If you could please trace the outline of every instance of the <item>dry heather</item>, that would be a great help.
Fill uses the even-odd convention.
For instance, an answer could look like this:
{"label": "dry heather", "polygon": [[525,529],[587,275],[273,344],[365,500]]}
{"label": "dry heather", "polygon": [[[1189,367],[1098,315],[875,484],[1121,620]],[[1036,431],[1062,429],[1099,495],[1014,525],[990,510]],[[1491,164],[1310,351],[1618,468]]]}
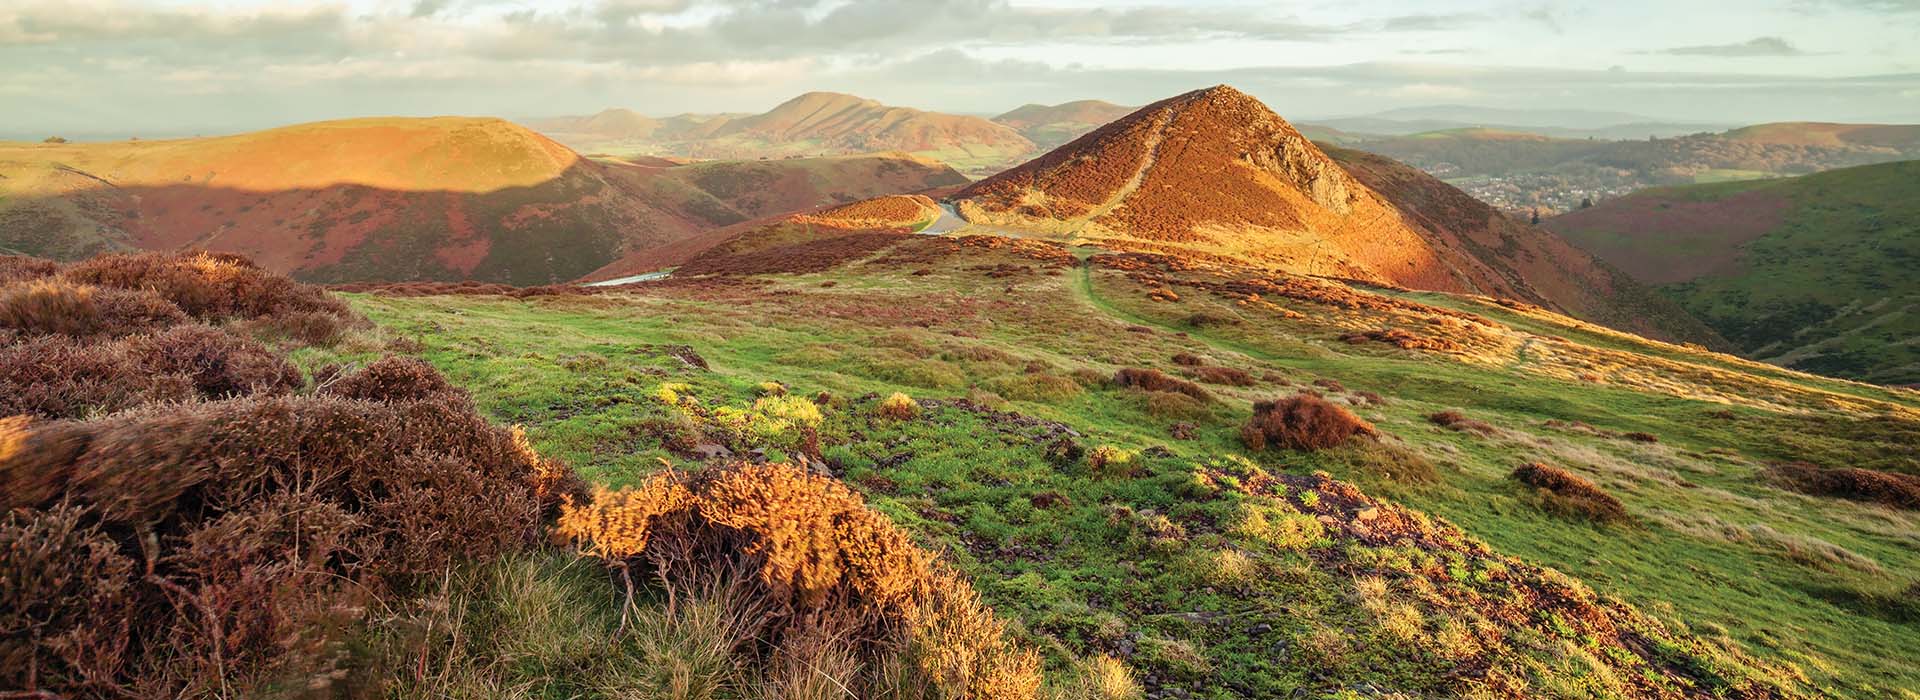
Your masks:
{"label": "dry heather", "polygon": [[1441,352],[1457,352],[1464,348],[1458,343],[1445,338],[1423,336],[1400,328],[1390,328],[1383,330],[1373,330],[1341,336],[1342,340],[1350,344],[1358,344],[1370,341],[1385,343],[1404,349],[1415,350],[1427,350]]}
{"label": "dry heather", "polygon": [[751,585],[752,635],[766,644],[736,653],[773,653],[835,630],[859,644],[857,659],[902,659],[902,668],[889,670],[884,663],[848,678],[857,697],[873,696],[884,688],[920,688],[907,697],[962,697],[992,700],[1036,697],[1040,681],[1039,656],[1010,642],[1003,625],[960,577],[922,550],[885,517],[867,508],[860,496],[835,480],[784,464],[737,464],[690,475],[668,472],[654,476],[638,489],[596,492],[590,502],[565,504],[556,532],[577,542],[585,553],[602,558],[631,582],[634,569],[646,569],[671,592],[696,590],[712,576],[741,571]]}
{"label": "dry heather", "polygon": [[1493,425],[1481,420],[1469,418],[1457,410],[1447,410],[1434,413],[1427,416],[1428,421],[1436,425],[1458,432],[1467,432],[1482,436],[1490,436],[1500,432]]}
{"label": "dry heather", "polygon": [[[225,255],[157,254],[106,256],[68,267],[26,258],[8,258],[4,267],[16,278],[35,277],[0,287],[0,414],[72,419],[133,408],[147,403],[229,398],[299,389],[305,381],[293,366],[268,347],[238,331],[254,329],[285,333],[302,342],[328,342],[357,320],[346,307],[317,288],[301,285]],[[196,318],[209,324],[239,324],[221,327],[193,323]]]}
{"label": "dry heather", "polygon": [[1373,426],[1344,408],[1315,395],[1302,393],[1280,400],[1254,402],[1254,416],[1241,428],[1241,437],[1247,448],[1258,451],[1273,447],[1296,450],[1311,451],[1333,448],[1345,443],[1352,437],[1378,435]]}
{"label": "dry heather", "polygon": [[532,542],[554,465],[532,456],[511,432],[491,426],[464,401],[429,400],[382,403],[323,397],[257,397],[144,410],[83,422],[10,418],[0,425],[0,492],[11,515],[0,541],[0,570],[74,571],[76,576],[24,581],[6,595],[28,600],[91,600],[86,608],[51,617],[31,606],[8,609],[0,658],[8,659],[0,684],[93,696],[126,691],[141,695],[203,692],[233,681],[327,672],[335,658],[325,637],[371,597],[398,591],[460,559],[484,559]]}
{"label": "dry heather", "polygon": [[1619,500],[1590,481],[1561,468],[1541,463],[1529,463],[1514,469],[1510,477],[1536,490],[1544,509],[1564,515],[1583,517],[1602,522],[1624,521],[1628,516],[1624,506]]}
{"label": "dry heather", "polygon": [[1826,469],[1807,462],[1790,462],[1771,465],[1763,474],[1772,481],[1789,489],[1811,495],[1832,497],[1879,504],[1910,510],[1920,510],[1920,477],[1904,474],[1857,468]]}
{"label": "dry heather", "polygon": [[1251,373],[1241,369],[1218,366],[1200,366],[1192,368],[1188,372],[1189,376],[1200,382],[1223,385],[1242,387],[1252,386],[1257,382]]}
{"label": "dry heather", "polygon": [[1197,401],[1208,402],[1212,400],[1212,395],[1205,389],[1193,382],[1166,375],[1158,370],[1138,368],[1123,368],[1115,373],[1111,381],[1116,386],[1150,392],[1171,392],[1185,395]]}
{"label": "dry heather", "polygon": [[938,216],[940,209],[932,199],[922,195],[888,195],[880,197],[858,201],[794,217],[795,221],[847,228],[870,229],[903,229]]}
{"label": "dry heather", "polygon": [[[241,259],[194,254],[108,256],[70,267],[12,259],[0,260],[0,275],[38,277],[0,292],[0,416],[0,528],[0,620],[0,686],[34,697],[153,697],[234,696],[279,681],[324,688],[347,657],[339,635],[370,607],[461,560],[488,558],[535,541],[542,506],[571,484],[563,467],[534,455],[518,435],[492,426],[430,369],[414,367],[439,393],[292,396],[306,381],[284,356],[233,329],[240,324],[317,323],[336,332],[355,318],[324,292],[260,270]],[[341,388],[391,384],[388,361],[336,380]]]}

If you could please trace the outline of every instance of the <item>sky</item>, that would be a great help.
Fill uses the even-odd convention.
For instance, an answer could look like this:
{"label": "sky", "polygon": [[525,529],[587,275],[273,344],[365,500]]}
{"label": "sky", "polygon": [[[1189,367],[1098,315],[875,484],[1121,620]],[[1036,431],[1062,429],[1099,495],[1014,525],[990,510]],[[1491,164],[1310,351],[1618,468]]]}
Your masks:
{"label": "sky", "polygon": [[1025,104],[1093,98],[1138,105],[1194,88],[1226,83],[1253,94],[1290,119],[1306,120],[1428,105],[1625,112],[1664,120],[1725,124],[1796,120],[1920,122],[1920,0],[1429,0],[561,0],[383,0],[191,3],[168,0],[0,0],[0,135],[151,136],[218,133],[349,116],[455,114],[536,117],[623,107],[658,116],[690,112],[761,111],[809,89],[847,92],[907,107],[991,115]]}

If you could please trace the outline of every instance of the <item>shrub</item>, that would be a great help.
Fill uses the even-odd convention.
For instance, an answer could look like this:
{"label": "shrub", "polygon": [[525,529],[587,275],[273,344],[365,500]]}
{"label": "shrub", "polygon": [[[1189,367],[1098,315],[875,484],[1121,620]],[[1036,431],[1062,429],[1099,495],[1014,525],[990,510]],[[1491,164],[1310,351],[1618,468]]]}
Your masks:
{"label": "shrub", "polygon": [[1039,656],[1012,644],[1001,623],[962,579],[914,545],[908,536],[838,481],[784,464],[736,464],[691,475],[659,473],[638,489],[596,492],[590,503],[565,505],[557,531],[619,570],[649,565],[670,590],[695,589],[716,570],[742,570],[753,582],[748,594],[760,615],[760,649],[788,649],[837,628],[862,645],[862,654],[897,659],[906,678],[887,678],[937,691],[939,697],[1032,698],[1039,684]]}
{"label": "shrub", "polygon": [[1517,468],[1510,474],[1511,478],[1536,489],[1545,509],[1565,515],[1585,517],[1602,523],[1627,519],[1627,513],[1621,501],[1586,479],[1560,468],[1541,463],[1529,463]]}
{"label": "shrub", "polygon": [[1198,381],[1206,383],[1244,387],[1254,385],[1257,380],[1248,372],[1235,368],[1212,366],[1203,366],[1190,370],[1189,375]]}
{"label": "shrub", "polygon": [[49,260],[25,256],[0,255],[0,284],[33,280],[57,275],[62,267],[59,263]]}
{"label": "shrub", "polygon": [[1076,682],[1072,697],[1087,700],[1138,700],[1145,697],[1144,691],[1128,666],[1123,662],[1105,654],[1098,654],[1077,665]]}
{"label": "shrub", "polygon": [[[0,426],[0,486],[4,487],[10,538],[21,532],[75,532],[64,520],[77,517],[106,536],[65,536],[59,550],[33,555],[97,562],[77,599],[102,601],[93,617],[51,619],[30,630],[8,626],[0,631],[10,646],[23,634],[70,641],[64,646],[37,645],[25,664],[0,664],[0,684],[31,689],[26,678],[5,675],[37,668],[39,687],[57,692],[76,691],[65,679],[86,676],[88,689],[118,689],[129,694],[199,695],[234,677],[295,657],[324,665],[333,648],[321,639],[364,609],[365,598],[401,590],[460,559],[486,559],[533,542],[553,463],[532,456],[508,431],[492,427],[463,403],[432,400],[386,404],[326,397],[253,397],[129,412],[82,423],[14,420]],[[90,672],[74,650],[115,649],[121,634],[141,642],[114,659],[94,655]],[[114,556],[147,562],[148,573],[127,573]],[[131,590],[132,603],[121,609],[110,604],[119,589]]]}
{"label": "shrub", "polygon": [[300,283],[263,269],[241,255],[187,251],[105,255],[69,266],[61,276],[79,284],[134,290],[148,290],[169,301],[193,317],[209,321],[278,317],[302,313],[318,313],[344,320],[354,318],[346,304],[320,288]]}
{"label": "shrub", "polygon": [[1182,393],[1198,401],[1207,402],[1212,400],[1211,394],[1197,384],[1170,376],[1154,369],[1132,368],[1123,368],[1115,373],[1111,381],[1116,386],[1147,391],[1164,391]]}
{"label": "shrub", "polygon": [[1090,471],[1096,476],[1112,478],[1127,478],[1136,474],[1135,453],[1109,445],[1101,445],[1089,452],[1087,458]]}
{"label": "shrub", "polygon": [[1636,431],[1624,433],[1620,437],[1630,441],[1651,444],[1659,442],[1659,438],[1651,433],[1641,432]]}
{"label": "shrub", "polygon": [[1495,434],[1499,431],[1490,424],[1480,420],[1468,418],[1458,410],[1447,410],[1434,413],[1427,416],[1428,421],[1436,425],[1458,432],[1470,432],[1484,437]]}
{"label": "shrub", "polygon": [[1920,478],[1911,475],[1858,468],[1825,469],[1807,462],[1787,462],[1772,465],[1762,473],[1771,480],[1790,489],[1811,495],[1833,497],[1880,504],[1911,510],[1920,510]]}
{"label": "shrub", "polygon": [[1206,365],[1204,358],[1190,353],[1183,353],[1174,354],[1171,359],[1173,363],[1177,365],[1195,367]]}
{"label": "shrub", "polygon": [[1311,451],[1337,447],[1356,435],[1377,435],[1372,425],[1342,407],[1310,394],[1298,394],[1278,401],[1259,401],[1254,403],[1254,415],[1241,429],[1242,440],[1248,448],[1256,451],[1274,447],[1296,450]]}
{"label": "shrub", "polygon": [[985,383],[986,388],[1010,400],[1049,403],[1064,401],[1080,394],[1082,390],[1080,384],[1071,379],[1044,372],[1034,372],[1022,374],[997,377]]}
{"label": "shrub", "polygon": [[343,398],[382,402],[393,402],[437,400],[467,401],[465,391],[454,386],[429,364],[417,358],[405,356],[387,356],[357,371],[334,378],[319,389],[318,394]]}
{"label": "shrub", "polygon": [[1141,404],[1141,408],[1147,415],[1160,419],[1189,421],[1200,419],[1208,413],[1208,406],[1186,394],[1169,391],[1140,391],[1133,394]]}
{"label": "shrub", "polygon": [[108,412],[122,410],[150,401],[188,399],[192,388],[182,379],[146,377],[119,346],[89,346],[63,336],[44,336],[0,348],[0,415],[27,415],[52,418],[79,418],[95,411]]}
{"label": "shrub", "polygon": [[156,335],[136,338],[129,341],[129,352],[149,375],[177,375],[188,378],[201,395],[210,398],[228,398],[258,393],[288,392],[299,388],[305,383],[300,373],[293,365],[258,342],[203,325],[190,325],[171,328]]}
{"label": "shrub", "polygon": [[921,409],[920,404],[905,393],[895,392],[881,401],[875,412],[882,417],[894,420],[907,420],[916,417]]}
{"label": "shrub", "polygon": [[58,334],[78,337],[91,335],[101,330],[101,323],[94,303],[93,288],[46,280],[36,281],[0,288],[0,325],[17,330],[26,335]]}

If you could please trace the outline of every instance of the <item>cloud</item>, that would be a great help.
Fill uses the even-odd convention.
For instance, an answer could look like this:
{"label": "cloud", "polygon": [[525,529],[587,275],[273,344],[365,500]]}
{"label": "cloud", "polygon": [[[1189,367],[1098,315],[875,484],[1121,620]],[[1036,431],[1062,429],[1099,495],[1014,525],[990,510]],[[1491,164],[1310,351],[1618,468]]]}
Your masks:
{"label": "cloud", "polygon": [[1920,13],[1920,0],[1797,0],[1795,6],[1803,10],[1815,11],[1822,10],[1846,10],[1891,13]]}
{"label": "cloud", "polygon": [[1657,52],[1668,55],[1734,57],[1776,57],[1805,55],[1805,53],[1783,38],[1775,36],[1753,38],[1749,41],[1729,44],[1688,46],[1665,49]]}

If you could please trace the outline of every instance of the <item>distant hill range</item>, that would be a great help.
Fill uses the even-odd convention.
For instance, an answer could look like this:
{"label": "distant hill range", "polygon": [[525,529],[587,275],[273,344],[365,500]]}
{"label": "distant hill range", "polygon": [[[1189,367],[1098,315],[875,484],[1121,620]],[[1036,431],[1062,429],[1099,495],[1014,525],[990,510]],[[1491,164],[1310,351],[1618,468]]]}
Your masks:
{"label": "distant hill range", "polygon": [[[1668,295],[1752,357],[1803,370],[1888,384],[1920,384],[1920,231],[1920,162],[1912,161],[1848,168],[1787,179],[1652,189],[1547,220],[1546,226]],[[1840,133],[1884,138],[1887,132],[1855,128]]]}
{"label": "distant hill range", "polygon": [[1015,129],[1042,149],[1051,150],[1103,125],[1131,113],[1137,109],[1098,100],[1081,100],[1054,105],[1028,104],[993,118],[993,121]]}
{"label": "distant hill range", "polygon": [[1527,133],[1558,138],[1618,140],[1674,137],[1689,134],[1724,130],[1735,125],[1722,123],[1680,122],[1628,113],[1605,111],[1538,109],[1509,109],[1456,105],[1439,105],[1396,109],[1367,115],[1309,120],[1313,124],[1352,133],[1382,136],[1402,136],[1428,132],[1462,129],[1488,129]]}
{"label": "distant hill range", "polygon": [[1791,176],[1838,168],[1920,158],[1920,125],[1882,125],[1793,122],[1756,125],[1717,133],[1697,133],[1670,138],[1619,140],[1552,138],[1535,133],[1495,128],[1462,128],[1390,137],[1348,136],[1340,142],[1406,162],[1441,177],[1508,211],[1523,213],[1537,209],[1549,214],[1573,209],[1585,202],[1617,197],[1647,187]]}
{"label": "distant hill range", "polygon": [[313,281],[476,280],[535,285],[574,279],[632,250],[659,246],[742,221],[839,202],[962,184],[967,179],[947,166],[901,154],[675,166],[659,159],[590,159],[523,127],[493,118],[362,119],[306,124],[233,136],[196,139],[78,144],[0,143],[0,249],[67,260],[113,250],[197,247],[246,254],[270,268]]}
{"label": "distant hill range", "polygon": [[622,109],[609,110],[593,115],[526,120],[525,125],[583,152],[603,152],[618,155],[638,153],[708,159],[769,159],[898,151],[938,160],[967,172],[990,172],[1017,162],[1036,151],[1034,143],[1014,129],[981,117],[946,114],[884,105],[876,101],[838,93],[810,91],[761,114],[684,115],[657,119]]}

